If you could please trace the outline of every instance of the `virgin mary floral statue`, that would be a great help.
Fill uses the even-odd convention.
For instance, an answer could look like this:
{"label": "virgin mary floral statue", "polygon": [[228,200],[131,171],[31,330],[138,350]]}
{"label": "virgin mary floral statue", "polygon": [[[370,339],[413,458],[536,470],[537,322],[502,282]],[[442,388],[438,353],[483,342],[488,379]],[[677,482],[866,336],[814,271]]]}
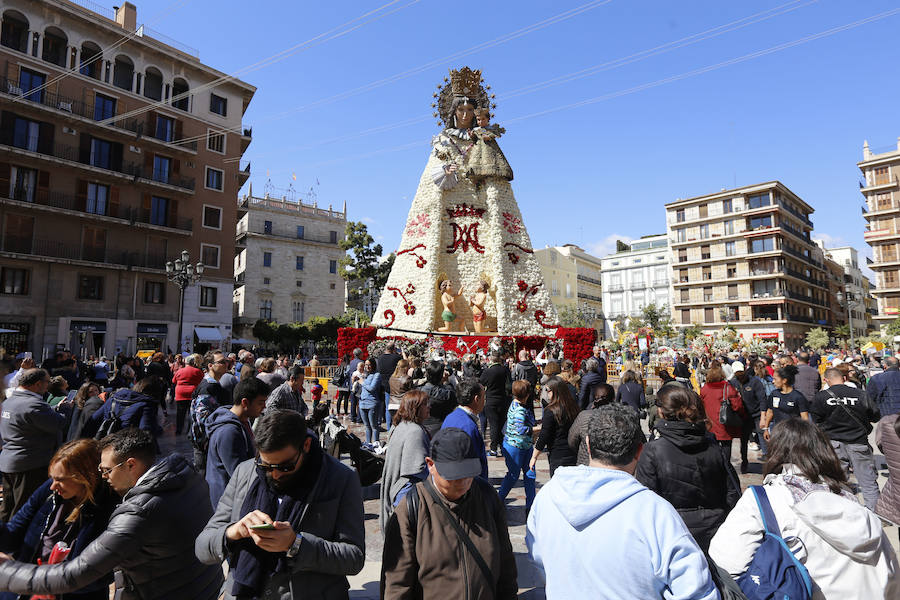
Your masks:
{"label": "virgin mary floral statue", "polygon": [[[411,207],[394,264],[373,319],[374,326],[426,333],[430,331],[496,333],[503,335],[549,335],[558,327],[556,310],[552,305],[511,187],[513,173],[496,140],[506,131],[490,122],[490,109],[495,107],[479,71],[465,67],[451,72],[434,96],[435,116],[440,116],[443,129],[432,141],[432,149]],[[455,299],[462,294],[465,301]]]}

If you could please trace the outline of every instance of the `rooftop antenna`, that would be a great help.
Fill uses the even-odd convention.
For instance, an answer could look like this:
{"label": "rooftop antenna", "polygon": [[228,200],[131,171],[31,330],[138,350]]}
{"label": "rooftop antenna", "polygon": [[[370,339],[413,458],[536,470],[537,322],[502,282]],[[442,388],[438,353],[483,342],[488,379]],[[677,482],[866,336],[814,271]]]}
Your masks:
{"label": "rooftop antenna", "polygon": [[271,178],[268,178],[266,183],[264,187],[264,196],[268,197],[274,194],[275,190],[274,186],[272,182]]}

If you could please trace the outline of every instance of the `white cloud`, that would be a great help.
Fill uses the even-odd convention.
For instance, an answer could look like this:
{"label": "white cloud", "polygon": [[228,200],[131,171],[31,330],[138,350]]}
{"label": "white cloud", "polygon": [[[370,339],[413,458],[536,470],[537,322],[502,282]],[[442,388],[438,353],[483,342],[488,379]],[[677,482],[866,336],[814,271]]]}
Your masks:
{"label": "white cloud", "polygon": [[601,258],[616,251],[616,243],[618,239],[626,243],[632,242],[635,238],[628,236],[614,233],[609,235],[598,241],[587,244],[586,250],[588,253]]}
{"label": "white cloud", "polygon": [[833,236],[827,233],[821,232],[815,232],[812,239],[821,240],[824,242],[826,248],[832,248],[845,246],[849,245],[843,237],[839,236]]}
{"label": "white cloud", "polygon": [[372,225],[376,223],[376,220],[370,217],[366,216],[359,218],[359,221],[366,224],[367,225]]}

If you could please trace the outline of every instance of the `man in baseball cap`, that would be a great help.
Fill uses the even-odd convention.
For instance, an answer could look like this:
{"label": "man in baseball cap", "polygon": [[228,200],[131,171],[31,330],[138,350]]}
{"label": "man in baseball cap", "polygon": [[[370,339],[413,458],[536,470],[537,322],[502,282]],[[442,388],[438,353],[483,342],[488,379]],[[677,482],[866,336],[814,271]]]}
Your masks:
{"label": "man in baseball cap", "polygon": [[482,465],[470,436],[461,428],[449,427],[438,431],[432,440],[431,456],[425,457],[430,477],[414,486],[397,506],[386,527],[382,562],[381,597],[387,599],[415,597],[424,598],[445,597],[449,594],[472,598],[497,599],[513,599],[517,597],[517,571],[508,532],[505,508],[493,487],[481,477]]}

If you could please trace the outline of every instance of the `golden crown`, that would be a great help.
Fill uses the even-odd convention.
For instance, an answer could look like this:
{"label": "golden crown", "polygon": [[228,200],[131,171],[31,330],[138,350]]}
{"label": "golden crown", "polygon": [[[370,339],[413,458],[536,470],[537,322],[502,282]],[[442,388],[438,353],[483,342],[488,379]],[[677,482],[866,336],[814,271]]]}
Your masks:
{"label": "golden crown", "polygon": [[451,91],[456,96],[472,96],[478,93],[481,87],[481,70],[473,70],[468,67],[464,67],[459,70],[449,70],[450,76]]}

